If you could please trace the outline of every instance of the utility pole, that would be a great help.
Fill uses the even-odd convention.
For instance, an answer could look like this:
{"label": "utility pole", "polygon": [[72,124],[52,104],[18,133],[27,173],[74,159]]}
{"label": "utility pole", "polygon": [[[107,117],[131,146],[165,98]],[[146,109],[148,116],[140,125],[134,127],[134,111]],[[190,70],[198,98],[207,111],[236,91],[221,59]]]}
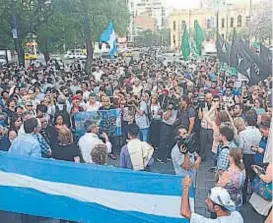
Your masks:
{"label": "utility pole", "polygon": [[25,66],[24,53],[22,56],[21,47],[19,41],[18,25],[16,11],[15,7],[16,1],[14,0],[10,0],[10,2],[12,10],[12,37],[14,41],[15,47],[17,53],[18,59],[19,64]]}
{"label": "utility pole", "polygon": [[85,72],[89,75],[91,75],[92,71],[93,52],[92,40],[91,36],[91,32],[89,18],[89,4],[88,0],[81,0],[81,1],[83,8],[83,14],[84,32],[85,40],[86,44],[87,56],[85,66]]}
{"label": "utility pole", "polygon": [[219,33],[219,0],[216,0],[216,40],[217,38],[217,37]]}
{"label": "utility pole", "polygon": [[251,20],[252,8],[252,0],[249,0],[249,14],[247,20],[248,18],[248,43],[246,44],[250,45],[251,39],[250,41],[251,37],[250,33],[251,35],[250,26],[251,28],[250,24]]}

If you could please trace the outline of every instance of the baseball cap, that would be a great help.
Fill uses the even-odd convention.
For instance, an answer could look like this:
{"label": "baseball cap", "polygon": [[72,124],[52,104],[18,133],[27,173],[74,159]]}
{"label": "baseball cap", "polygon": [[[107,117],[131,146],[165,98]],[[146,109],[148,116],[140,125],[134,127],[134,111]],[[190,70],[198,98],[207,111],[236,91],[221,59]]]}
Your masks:
{"label": "baseball cap", "polygon": [[25,105],[28,106],[33,106],[33,103],[30,101],[26,101]]}
{"label": "baseball cap", "polygon": [[230,211],[234,211],[236,210],[236,206],[234,202],[232,200],[227,190],[221,187],[213,187],[210,191],[208,196],[210,200],[214,202],[216,204],[225,208]]}
{"label": "baseball cap", "polygon": [[81,99],[78,95],[74,95],[72,98],[72,101],[76,100],[80,101]]}

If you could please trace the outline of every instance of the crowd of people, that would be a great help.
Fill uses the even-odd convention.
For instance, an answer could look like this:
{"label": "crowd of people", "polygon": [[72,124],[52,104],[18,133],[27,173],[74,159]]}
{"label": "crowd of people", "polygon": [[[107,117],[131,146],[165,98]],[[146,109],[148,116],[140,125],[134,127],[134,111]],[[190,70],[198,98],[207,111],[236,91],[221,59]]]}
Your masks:
{"label": "crowd of people", "polygon": [[[211,217],[218,218],[224,217],[221,222],[243,222],[239,214],[227,214],[238,209],[245,203],[249,201],[259,214],[267,216],[271,208],[272,192],[272,170],[270,154],[272,148],[268,147],[272,113],[272,82],[271,77],[252,86],[248,86],[247,81],[242,81],[235,75],[229,75],[224,71],[219,71],[219,61],[207,58],[176,63],[167,63],[158,59],[153,55],[146,54],[137,59],[108,61],[97,59],[93,61],[93,72],[89,75],[84,72],[81,64],[76,62],[66,66],[62,70],[55,61],[49,61],[47,65],[33,64],[26,68],[15,65],[0,68],[0,87],[1,91],[0,110],[0,150],[33,157],[42,157],[77,162],[94,163],[107,166],[107,158],[115,159],[119,158],[120,167],[136,170],[150,171],[154,161],[161,163],[172,161],[175,175],[188,176],[183,184],[186,192],[192,180],[195,183],[196,173],[202,161],[212,160],[210,171],[215,172],[215,188],[213,188],[207,202],[210,211],[214,212]],[[87,120],[85,124],[85,134],[78,138],[76,134],[75,114],[79,112],[105,110],[121,109],[122,136],[110,135],[106,132],[102,132],[94,120]],[[194,218],[196,222],[212,222],[192,213],[187,208],[187,197],[183,198],[181,214],[188,218]],[[257,189],[271,184],[271,195]]]}

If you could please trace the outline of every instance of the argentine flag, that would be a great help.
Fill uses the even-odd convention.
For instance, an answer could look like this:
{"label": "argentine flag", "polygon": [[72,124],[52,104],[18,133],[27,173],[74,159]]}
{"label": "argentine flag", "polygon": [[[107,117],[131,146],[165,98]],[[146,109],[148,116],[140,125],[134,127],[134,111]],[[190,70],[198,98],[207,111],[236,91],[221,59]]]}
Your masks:
{"label": "argentine flag", "polygon": [[[182,190],[181,177],[177,176],[143,172],[138,172],[130,170],[106,166],[99,166],[92,164],[77,164],[70,162],[50,160],[41,158],[32,158],[1,152],[0,153],[0,210],[27,214],[86,223],[165,223],[178,223],[189,222],[188,220],[180,216],[180,201]],[[190,201],[192,206],[194,198],[194,188],[192,187],[190,191]]]}
{"label": "argentine flag", "polygon": [[115,33],[114,26],[112,22],[110,22],[108,26],[100,36],[100,42],[105,43],[105,42],[109,44],[110,48],[110,55],[112,59],[116,54],[117,50],[117,43],[116,38],[117,38]]}

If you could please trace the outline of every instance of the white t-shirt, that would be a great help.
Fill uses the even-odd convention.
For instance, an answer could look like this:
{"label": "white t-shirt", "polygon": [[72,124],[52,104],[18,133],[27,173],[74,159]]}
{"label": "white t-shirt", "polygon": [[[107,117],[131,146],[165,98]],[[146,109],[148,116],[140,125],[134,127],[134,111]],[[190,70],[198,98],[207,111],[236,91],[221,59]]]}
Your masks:
{"label": "white t-shirt", "polygon": [[[91,133],[85,133],[79,140],[78,144],[82,154],[83,159],[86,163],[90,163],[94,162],[92,160],[91,153],[95,146],[99,144],[104,144],[102,140],[95,134]],[[111,143],[107,141],[106,143],[107,149],[107,153],[111,153],[112,147]]]}
{"label": "white t-shirt", "polygon": [[231,213],[229,216],[225,216],[219,217],[216,219],[212,219],[204,217],[201,215],[194,213],[192,215],[190,221],[190,223],[243,223],[244,221],[241,215],[238,211],[233,211],[235,212],[231,212]]}
{"label": "white t-shirt", "polygon": [[135,119],[136,123],[140,129],[142,129],[149,128],[150,126],[149,120],[147,116],[148,112],[148,107],[146,102],[142,101],[141,100],[140,106],[140,110],[144,112],[143,115],[141,115],[136,112]]}

